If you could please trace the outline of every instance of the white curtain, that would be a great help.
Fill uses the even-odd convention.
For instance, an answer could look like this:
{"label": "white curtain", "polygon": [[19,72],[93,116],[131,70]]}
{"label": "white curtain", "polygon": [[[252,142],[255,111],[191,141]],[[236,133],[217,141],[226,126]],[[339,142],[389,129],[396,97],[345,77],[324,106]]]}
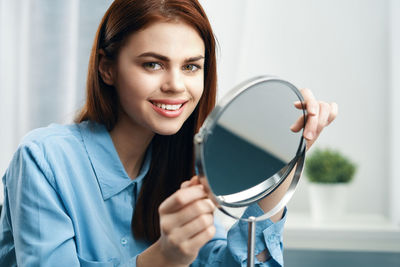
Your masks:
{"label": "white curtain", "polygon": [[[30,130],[38,127],[42,127],[54,122],[63,123],[71,122],[76,112],[83,102],[85,91],[85,81],[89,54],[96,30],[101,18],[112,1],[108,0],[87,0],[83,1],[75,0],[0,0],[0,123],[1,127],[0,134],[1,151],[0,156],[0,173],[3,174],[20,139]],[[0,184],[0,204],[3,198],[3,190]]]}

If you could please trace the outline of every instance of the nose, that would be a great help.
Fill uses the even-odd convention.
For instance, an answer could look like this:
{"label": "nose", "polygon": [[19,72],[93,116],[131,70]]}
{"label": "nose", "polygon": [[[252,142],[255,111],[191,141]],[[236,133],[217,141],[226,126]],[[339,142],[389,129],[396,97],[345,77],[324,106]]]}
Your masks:
{"label": "nose", "polygon": [[162,85],[161,86],[161,91],[165,92],[166,93],[180,93],[185,91],[186,90],[184,80],[183,74],[178,70],[173,70],[173,69],[165,73],[165,78]]}

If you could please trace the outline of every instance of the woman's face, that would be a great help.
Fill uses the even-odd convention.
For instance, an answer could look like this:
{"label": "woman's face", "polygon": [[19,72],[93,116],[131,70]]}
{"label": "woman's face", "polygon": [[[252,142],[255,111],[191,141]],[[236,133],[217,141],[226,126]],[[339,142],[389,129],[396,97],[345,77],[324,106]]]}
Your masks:
{"label": "woman's face", "polygon": [[204,80],[204,65],[205,49],[204,42],[196,31],[190,25],[180,22],[157,22],[131,35],[120,51],[116,65],[114,86],[118,92],[122,111],[121,123],[129,123],[134,128],[164,135],[170,135],[176,133],[194,110],[203,92]]}

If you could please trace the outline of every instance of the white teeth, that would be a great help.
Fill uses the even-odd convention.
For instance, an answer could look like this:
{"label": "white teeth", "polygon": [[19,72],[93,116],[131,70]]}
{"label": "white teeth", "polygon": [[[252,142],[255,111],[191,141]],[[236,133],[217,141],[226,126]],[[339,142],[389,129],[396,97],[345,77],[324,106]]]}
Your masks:
{"label": "white teeth", "polygon": [[167,110],[169,110],[174,111],[179,109],[182,105],[183,104],[173,105],[166,104],[156,103],[152,103],[155,105],[160,108]]}

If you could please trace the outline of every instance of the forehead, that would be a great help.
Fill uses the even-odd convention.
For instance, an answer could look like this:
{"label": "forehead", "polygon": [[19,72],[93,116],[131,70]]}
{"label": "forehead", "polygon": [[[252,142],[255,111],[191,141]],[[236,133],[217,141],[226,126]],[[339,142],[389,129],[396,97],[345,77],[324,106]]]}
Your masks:
{"label": "forehead", "polygon": [[172,22],[155,22],[143,29],[132,34],[127,41],[124,47],[128,53],[135,55],[139,55],[146,52],[155,52],[173,59],[174,58],[199,56],[200,55],[204,56],[205,50],[204,43],[198,32],[190,25],[179,21],[174,21]]}

